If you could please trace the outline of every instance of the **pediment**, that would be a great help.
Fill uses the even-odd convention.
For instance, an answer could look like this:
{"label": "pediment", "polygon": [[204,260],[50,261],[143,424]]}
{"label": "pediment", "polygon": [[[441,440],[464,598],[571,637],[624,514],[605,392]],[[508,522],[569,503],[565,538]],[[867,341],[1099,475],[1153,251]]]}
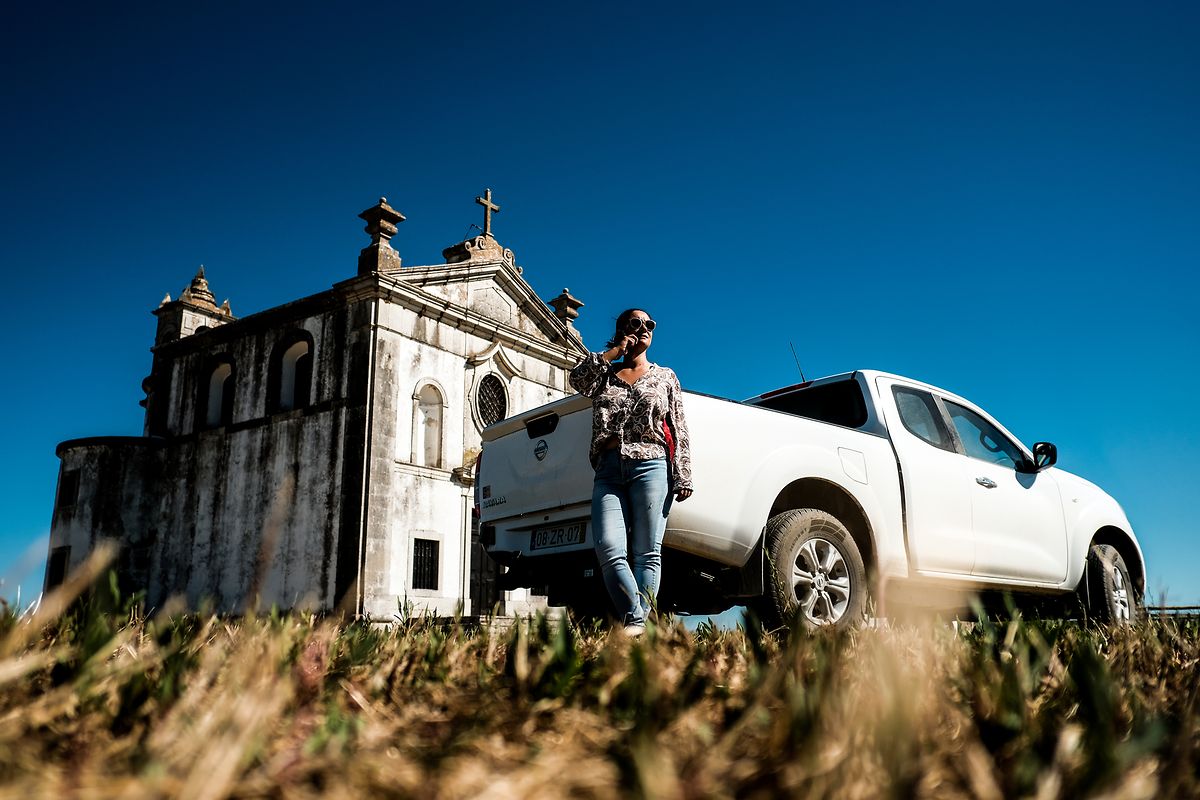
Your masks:
{"label": "pediment", "polygon": [[514,324],[518,313],[518,306],[514,299],[493,283],[469,287],[467,304],[469,309],[481,315],[506,324]]}
{"label": "pediment", "polygon": [[516,329],[526,336],[549,343],[574,349],[583,354],[586,350],[577,331],[558,318],[523,277],[521,268],[515,265],[510,251],[503,251],[507,256],[488,261],[473,260],[450,264],[407,268],[392,276],[426,291],[461,309],[465,313],[490,320],[500,325]]}

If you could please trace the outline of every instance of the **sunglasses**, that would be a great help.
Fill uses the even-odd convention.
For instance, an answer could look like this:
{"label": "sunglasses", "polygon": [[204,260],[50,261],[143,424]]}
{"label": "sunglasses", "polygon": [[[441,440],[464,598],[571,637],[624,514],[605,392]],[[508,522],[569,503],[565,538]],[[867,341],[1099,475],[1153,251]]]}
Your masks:
{"label": "sunglasses", "polygon": [[627,321],[625,328],[629,334],[640,332],[643,328],[648,332],[653,332],[656,326],[656,322],[652,319],[632,318]]}

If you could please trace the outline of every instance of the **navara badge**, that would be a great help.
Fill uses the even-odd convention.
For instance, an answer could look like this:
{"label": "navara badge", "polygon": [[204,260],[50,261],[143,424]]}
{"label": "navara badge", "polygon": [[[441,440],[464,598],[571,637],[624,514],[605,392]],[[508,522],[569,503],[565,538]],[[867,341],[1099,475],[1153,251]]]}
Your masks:
{"label": "navara badge", "polygon": [[548,446],[545,440],[543,439],[537,442],[534,449],[534,455],[538,461],[542,461],[546,457],[548,450]]}

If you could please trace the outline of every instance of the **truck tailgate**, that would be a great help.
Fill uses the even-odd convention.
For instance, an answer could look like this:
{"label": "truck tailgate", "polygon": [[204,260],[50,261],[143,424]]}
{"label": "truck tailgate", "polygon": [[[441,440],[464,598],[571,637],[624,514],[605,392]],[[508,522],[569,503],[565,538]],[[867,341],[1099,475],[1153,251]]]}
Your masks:
{"label": "truck tailgate", "polygon": [[479,476],[479,497],[481,521],[488,524],[536,512],[544,514],[567,506],[590,502],[594,473],[588,459],[592,417],[590,399],[574,395],[497,423],[483,432],[484,453]]}

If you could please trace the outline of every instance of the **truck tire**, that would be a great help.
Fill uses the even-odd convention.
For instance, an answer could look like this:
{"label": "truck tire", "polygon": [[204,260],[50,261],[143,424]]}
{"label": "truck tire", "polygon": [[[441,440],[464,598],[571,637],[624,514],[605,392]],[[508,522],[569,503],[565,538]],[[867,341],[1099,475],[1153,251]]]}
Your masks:
{"label": "truck tire", "polygon": [[864,616],[868,586],[865,566],[859,549],[848,530],[835,516],[817,509],[799,509],[781,513],[770,520],[765,529],[766,582],[761,610],[764,624],[771,629],[794,625],[810,628],[829,626],[846,627],[860,623]]}
{"label": "truck tire", "polygon": [[1131,625],[1139,620],[1142,612],[1140,600],[1124,559],[1116,548],[1107,544],[1091,544],[1088,556],[1084,584],[1083,601],[1089,615],[1101,623],[1111,625]]}

